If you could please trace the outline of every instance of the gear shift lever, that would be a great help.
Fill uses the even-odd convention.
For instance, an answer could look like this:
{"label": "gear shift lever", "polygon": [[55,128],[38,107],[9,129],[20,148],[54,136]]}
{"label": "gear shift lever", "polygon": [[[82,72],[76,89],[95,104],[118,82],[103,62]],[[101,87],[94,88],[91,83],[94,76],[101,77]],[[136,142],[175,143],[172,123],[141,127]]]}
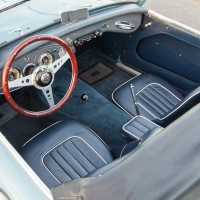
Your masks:
{"label": "gear shift lever", "polygon": [[133,83],[132,85],[131,83],[130,87],[132,95],[133,101],[135,108],[137,116],[138,115],[140,115],[139,109],[138,106],[137,97],[135,91]]}

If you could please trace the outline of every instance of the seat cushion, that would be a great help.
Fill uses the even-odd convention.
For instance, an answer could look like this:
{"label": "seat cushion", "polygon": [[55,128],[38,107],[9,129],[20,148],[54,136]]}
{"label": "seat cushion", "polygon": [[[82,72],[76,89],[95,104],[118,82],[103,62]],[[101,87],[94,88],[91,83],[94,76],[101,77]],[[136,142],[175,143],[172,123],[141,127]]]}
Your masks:
{"label": "seat cushion", "polygon": [[132,79],[122,85],[115,90],[112,95],[114,102],[120,107],[131,115],[136,116],[135,106],[134,106],[132,93],[131,92],[130,85],[133,84],[137,98],[139,110],[141,115],[151,120],[156,119],[164,115],[169,112],[180,103],[183,97],[179,91],[178,91],[171,85],[160,77],[150,74],[143,74]]}
{"label": "seat cushion", "polygon": [[21,154],[22,156],[30,166],[49,188],[71,180],[84,177],[90,173],[103,166],[111,162],[113,158],[106,144],[93,132],[88,128],[82,124],[76,121],[71,120],[69,121],[63,121],[56,124],[46,129],[37,135],[28,142],[22,147]]}

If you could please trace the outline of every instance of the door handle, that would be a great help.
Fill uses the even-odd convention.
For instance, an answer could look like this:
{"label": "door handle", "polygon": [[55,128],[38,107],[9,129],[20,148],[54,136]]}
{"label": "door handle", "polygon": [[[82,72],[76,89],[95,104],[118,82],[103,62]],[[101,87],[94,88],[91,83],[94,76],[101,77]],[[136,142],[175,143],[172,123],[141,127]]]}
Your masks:
{"label": "door handle", "polygon": [[120,29],[127,30],[131,30],[135,28],[135,25],[130,23],[126,21],[118,21],[115,23],[116,27],[118,27]]}

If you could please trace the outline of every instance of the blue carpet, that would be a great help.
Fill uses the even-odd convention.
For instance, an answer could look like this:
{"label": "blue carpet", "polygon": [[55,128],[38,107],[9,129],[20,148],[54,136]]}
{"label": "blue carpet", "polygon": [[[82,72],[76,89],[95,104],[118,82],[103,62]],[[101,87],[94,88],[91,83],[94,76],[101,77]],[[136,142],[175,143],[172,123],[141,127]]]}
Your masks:
{"label": "blue carpet", "polygon": [[[97,133],[106,143],[111,144],[122,144],[127,142],[127,140],[121,136],[122,132],[122,126],[132,118],[129,115],[120,109],[115,105],[83,81],[79,79],[73,95],[63,108],[59,111],[81,122],[89,127]],[[59,95],[60,97],[64,96],[67,87],[71,78],[71,74],[64,68],[59,71],[58,76],[59,76],[58,81],[55,82],[53,90],[57,97],[57,100],[59,100]],[[88,101],[82,101],[80,97],[84,94],[87,94],[89,98]]]}

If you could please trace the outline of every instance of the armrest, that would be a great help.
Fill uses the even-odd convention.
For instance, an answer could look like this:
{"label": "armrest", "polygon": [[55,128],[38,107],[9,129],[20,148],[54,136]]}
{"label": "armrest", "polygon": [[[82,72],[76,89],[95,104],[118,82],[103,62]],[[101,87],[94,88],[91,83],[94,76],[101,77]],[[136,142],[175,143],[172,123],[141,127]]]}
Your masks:
{"label": "armrest", "polygon": [[130,121],[124,125],[122,129],[123,129],[123,135],[128,138],[135,140],[144,140],[151,134],[155,131],[156,132],[163,130],[163,128],[153,122],[142,116],[136,116]]}

